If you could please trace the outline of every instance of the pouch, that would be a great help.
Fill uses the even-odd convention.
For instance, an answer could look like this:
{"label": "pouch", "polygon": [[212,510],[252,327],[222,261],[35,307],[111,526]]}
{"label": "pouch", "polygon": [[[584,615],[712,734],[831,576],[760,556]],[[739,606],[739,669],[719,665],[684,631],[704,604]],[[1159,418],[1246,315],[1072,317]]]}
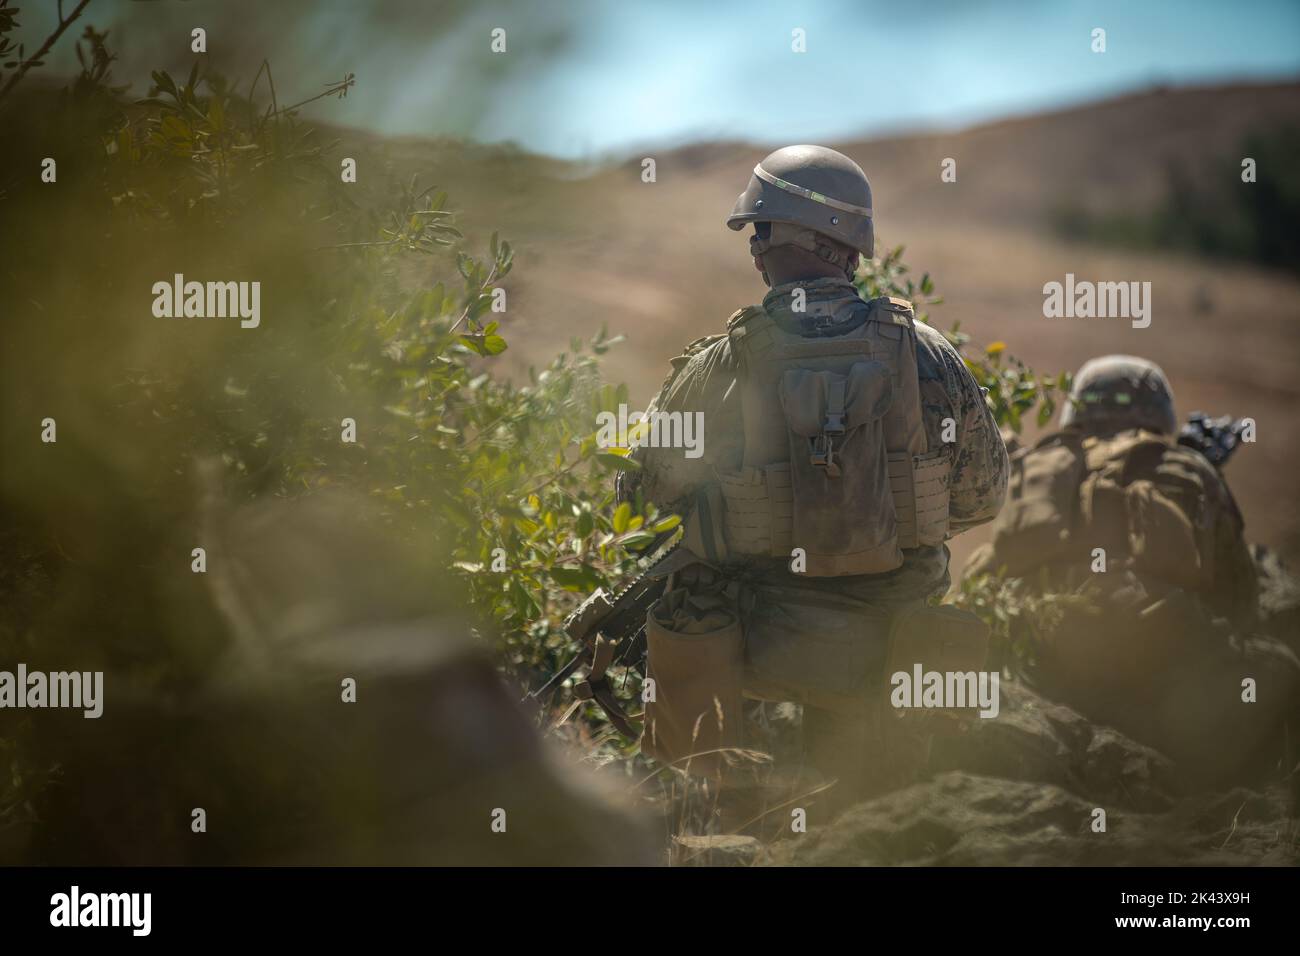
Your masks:
{"label": "pouch", "polygon": [[698,775],[717,775],[727,763],[720,749],[741,747],[743,724],[743,640],[739,617],[733,602],[717,591],[693,595],[689,588],[676,588],[663,595],[647,612],[647,677],[654,680],[654,699],[646,701],[641,750],[656,760]]}
{"label": "pouch", "polygon": [[770,586],[757,589],[753,605],[745,615],[745,691],[761,699],[797,702],[852,716],[862,715],[873,688],[878,686],[889,640],[890,614],[886,609],[824,591]]}
{"label": "pouch", "polygon": [[1131,483],[1127,489],[1130,549],[1137,571],[1194,592],[1210,588],[1212,583],[1210,572],[1201,556],[1209,550],[1200,542],[1191,522],[1182,509],[1151,481],[1143,479]]}
{"label": "pouch", "polygon": [[792,544],[807,554],[806,574],[819,577],[881,573],[897,568],[902,562],[893,497],[887,467],[882,418],[890,407],[893,391],[888,366],[870,359],[852,364],[846,373],[800,368],[787,369],[780,378],[779,397],[788,430],[793,508]]}

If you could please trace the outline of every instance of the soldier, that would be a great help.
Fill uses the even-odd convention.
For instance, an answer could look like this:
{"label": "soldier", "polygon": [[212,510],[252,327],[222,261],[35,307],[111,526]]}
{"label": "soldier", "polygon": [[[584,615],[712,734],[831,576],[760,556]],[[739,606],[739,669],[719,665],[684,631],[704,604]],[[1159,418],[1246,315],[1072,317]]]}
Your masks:
{"label": "soldier", "polygon": [[[667,594],[650,612],[647,635],[654,699],[648,701],[642,750],[667,761],[740,744],[740,697],[802,702],[807,760],[840,781],[841,795],[888,783],[882,748],[889,745],[879,707],[886,656],[900,645],[899,626],[950,586],[946,538],[994,518],[1006,494],[1007,456],[983,394],[946,338],[914,318],[910,302],[887,296],[865,301],[852,283],[861,255],[873,256],[874,237],[871,186],[858,164],[832,149],[804,145],[781,148],[761,160],[726,222],[735,231],[750,226],[753,263],[770,289],[760,304],[736,311],[723,332],[696,340],[676,360],[650,412],[704,413],[704,454],[690,459],[675,449],[638,447],[633,454],[640,468],[619,477],[620,500],[636,494],[687,517],[683,546],[691,563],[676,572]],[[719,765],[711,756],[686,758],[694,770],[709,772]],[[956,629],[969,638],[968,620]]]}
{"label": "soldier", "polygon": [[[1042,691],[1175,756],[1197,780],[1221,780],[1251,765],[1276,761],[1275,734],[1293,703],[1296,661],[1283,644],[1251,634],[1257,618],[1257,574],[1243,535],[1243,518],[1223,477],[1202,453],[1178,443],[1172,391],[1160,367],[1144,359],[1114,354],[1089,361],[1078,372],[1059,430],[1013,455],[1008,503],[994,526],[994,540],[971,556],[966,575],[1000,572],[1021,579],[1037,594],[1088,594],[1091,602],[1065,601],[1061,621],[1036,645],[1028,676]],[[1255,705],[1244,704],[1244,679],[1254,683]]]}
{"label": "soldier", "polygon": [[[1156,598],[1180,586],[1220,615],[1249,626],[1256,611],[1255,570],[1243,537],[1243,520],[1225,481],[1203,455],[1176,442],[1177,424],[1170,387],[1161,369],[1146,359],[1115,355],[1090,360],[1077,372],[1070,398],[1061,413],[1061,430],[1014,454],[1009,504],[994,527],[994,541],[973,555],[966,573],[980,573],[1002,567],[1015,577],[1033,570],[1037,581],[1056,590],[1068,590],[1086,581],[1111,590],[1138,580]],[[1093,579],[1103,560],[1110,577]],[[1140,508],[1143,522],[1130,527]]]}

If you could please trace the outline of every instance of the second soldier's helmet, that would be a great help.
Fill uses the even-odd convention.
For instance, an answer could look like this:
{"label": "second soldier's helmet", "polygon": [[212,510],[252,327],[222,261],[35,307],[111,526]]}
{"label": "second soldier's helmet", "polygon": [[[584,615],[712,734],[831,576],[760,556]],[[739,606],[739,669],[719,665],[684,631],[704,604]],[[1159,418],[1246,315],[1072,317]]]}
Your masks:
{"label": "second soldier's helmet", "polygon": [[1162,370],[1155,363],[1142,358],[1124,355],[1109,355],[1089,360],[1080,368],[1074,379],[1069,401],[1063,407],[1060,420],[1061,427],[1073,425],[1093,431],[1115,431],[1133,428],[1140,428],[1166,435],[1175,434],[1177,427],[1172,391]]}
{"label": "second soldier's helmet", "polygon": [[828,236],[870,258],[874,249],[871,187],[864,172],[852,159],[832,149],[811,145],[794,145],[775,150],[755,167],[748,186],[738,198],[726,225],[739,231],[748,223],[766,222],[786,223],[807,228]]}

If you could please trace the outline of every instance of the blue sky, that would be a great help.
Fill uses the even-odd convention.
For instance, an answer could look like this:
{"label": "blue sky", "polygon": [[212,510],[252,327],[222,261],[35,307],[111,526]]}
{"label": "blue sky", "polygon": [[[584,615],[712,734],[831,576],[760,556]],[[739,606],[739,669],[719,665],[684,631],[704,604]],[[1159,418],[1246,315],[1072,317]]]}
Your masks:
{"label": "blue sky", "polygon": [[[567,154],[642,141],[727,137],[773,141],[830,139],[886,129],[958,124],[1093,99],[1162,82],[1175,84],[1241,77],[1295,76],[1300,70],[1300,1],[1248,4],[1196,0],[1083,3],[981,2],[874,3],[855,2],[660,3],[653,12],[609,14],[625,4],[592,0],[594,12],[571,53],[549,75],[510,94],[518,103],[535,102],[537,109],[506,110],[483,130],[490,137],[507,137],[528,116],[526,142]],[[1094,26],[1107,30],[1107,52],[1095,55],[1089,48]],[[791,29],[806,29],[808,52],[791,53]],[[545,110],[547,99],[567,105],[563,110]]]}
{"label": "blue sky", "polygon": [[[829,140],[904,129],[959,127],[994,118],[1049,109],[1153,86],[1300,77],[1300,0],[896,0],[890,3],[843,0],[525,0],[513,3],[424,0],[194,0],[190,2],[95,1],[90,8],[91,23],[113,26],[121,79],[146,78],[152,65],[189,63],[188,28],[206,25],[212,59],[231,75],[249,75],[263,56],[271,59],[278,77],[303,77],[320,84],[351,70],[359,82],[346,101],[322,103],[315,116],[391,134],[452,135],[519,143],[529,149],[572,158],[630,152],[641,146],[724,138],[758,141]],[[47,22],[54,1],[28,10],[25,39]],[[507,29],[507,54],[489,52],[489,31],[497,26]],[[1107,52],[1091,52],[1091,30],[1107,30]],[[791,52],[791,30],[806,30],[807,53]],[[70,44],[65,43],[52,65],[71,63]]]}

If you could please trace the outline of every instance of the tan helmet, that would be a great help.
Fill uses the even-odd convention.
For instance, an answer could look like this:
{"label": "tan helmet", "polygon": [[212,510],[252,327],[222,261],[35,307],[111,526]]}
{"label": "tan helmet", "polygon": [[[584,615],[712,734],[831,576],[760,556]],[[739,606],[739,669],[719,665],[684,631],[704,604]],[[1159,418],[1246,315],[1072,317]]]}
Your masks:
{"label": "tan helmet", "polygon": [[1155,363],[1142,358],[1124,355],[1108,355],[1089,360],[1076,372],[1070,397],[1073,401],[1064,404],[1060,419],[1061,427],[1075,425],[1091,431],[1117,431],[1132,428],[1142,428],[1169,436],[1177,432],[1173,395],[1164,373]]}
{"label": "tan helmet", "polygon": [[823,146],[796,145],[782,148],[770,154],[756,166],[746,189],[738,198],[726,225],[739,231],[748,223],[766,222],[784,223],[807,228],[830,237],[870,258],[874,250],[871,188],[866,176],[859,166],[845,155]]}

